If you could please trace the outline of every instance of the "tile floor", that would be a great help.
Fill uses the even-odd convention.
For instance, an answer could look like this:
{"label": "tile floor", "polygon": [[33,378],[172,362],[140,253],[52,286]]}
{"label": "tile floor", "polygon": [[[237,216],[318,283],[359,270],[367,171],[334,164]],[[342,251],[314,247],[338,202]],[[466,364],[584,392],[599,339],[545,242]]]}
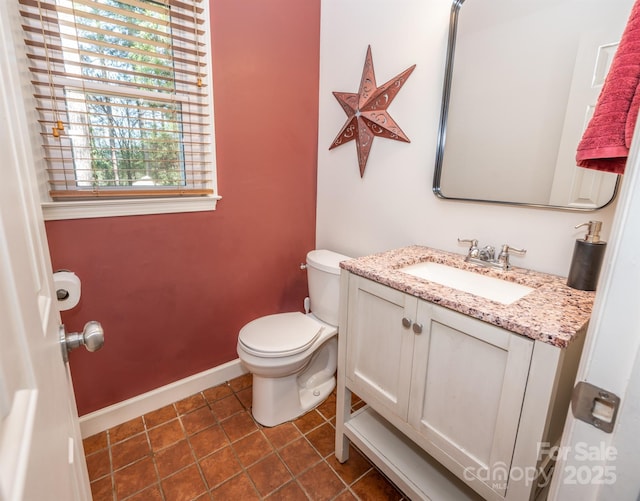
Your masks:
{"label": "tile floor", "polygon": [[[255,422],[250,412],[251,398],[251,375],[246,375],[214,387],[85,439],[84,444],[94,501],[125,501],[285,500],[344,501],[351,500],[405,500],[400,492],[375,469],[359,452],[352,448],[349,460],[341,465],[334,456],[335,393],[316,409],[293,421],[271,428],[265,428]],[[356,399],[355,406],[364,405]]]}

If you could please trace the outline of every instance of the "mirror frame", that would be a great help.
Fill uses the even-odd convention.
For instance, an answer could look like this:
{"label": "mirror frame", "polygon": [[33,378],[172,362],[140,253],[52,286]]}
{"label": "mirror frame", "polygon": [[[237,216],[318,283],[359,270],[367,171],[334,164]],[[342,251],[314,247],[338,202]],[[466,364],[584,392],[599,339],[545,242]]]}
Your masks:
{"label": "mirror frame", "polygon": [[435,195],[441,199],[506,205],[584,212],[591,212],[605,208],[614,201],[619,190],[621,176],[618,174],[612,195],[607,203],[599,207],[574,207],[534,203],[480,199],[447,196],[442,193],[441,186],[441,180],[446,138],[447,123],[451,90],[459,13],[465,0],[453,0],[449,21],[449,27],[445,69],[442,96],[441,110],[436,147],[436,155],[432,189]]}

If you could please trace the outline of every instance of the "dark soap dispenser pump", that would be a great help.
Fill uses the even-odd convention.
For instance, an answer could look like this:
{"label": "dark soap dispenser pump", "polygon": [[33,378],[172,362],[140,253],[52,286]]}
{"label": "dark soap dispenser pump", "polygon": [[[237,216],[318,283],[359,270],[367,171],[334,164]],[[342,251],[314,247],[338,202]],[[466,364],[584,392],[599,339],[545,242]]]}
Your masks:
{"label": "dark soap dispenser pump", "polygon": [[571,264],[567,282],[568,286],[576,289],[595,292],[606,247],[606,243],[600,240],[601,221],[589,221],[589,223],[585,223],[575,226],[576,229],[583,226],[588,226],[588,231],[584,238],[576,240]]}

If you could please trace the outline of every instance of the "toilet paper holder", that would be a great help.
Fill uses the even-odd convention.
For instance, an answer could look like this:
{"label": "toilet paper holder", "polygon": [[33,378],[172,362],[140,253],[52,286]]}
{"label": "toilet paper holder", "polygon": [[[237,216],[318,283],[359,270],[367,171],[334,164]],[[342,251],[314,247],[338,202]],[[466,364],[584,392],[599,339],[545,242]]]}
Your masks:
{"label": "toilet paper holder", "polygon": [[[59,290],[56,286],[56,296],[58,301],[62,301],[68,299],[69,295],[69,291],[65,289],[61,288]],[[66,269],[59,269],[54,272],[54,286],[55,284],[55,274],[58,273],[62,272],[67,273],[74,273],[70,270]]]}
{"label": "toilet paper holder", "polygon": [[[82,332],[75,332],[67,334],[64,324],[59,325],[59,340],[63,357],[65,363],[68,362],[68,353],[82,345],[90,352],[100,350],[104,344],[104,330],[101,324],[96,321],[90,321],[85,324]],[[76,306],[79,302],[81,291],[80,279],[72,271],[62,269],[56,271],[53,275],[56,294],[60,311],[68,310]]]}
{"label": "toilet paper holder", "polygon": [[64,269],[60,269],[53,273],[53,278],[55,289],[55,293],[60,311],[65,311],[74,308],[79,302],[81,294],[81,283],[79,277],[72,271]]}

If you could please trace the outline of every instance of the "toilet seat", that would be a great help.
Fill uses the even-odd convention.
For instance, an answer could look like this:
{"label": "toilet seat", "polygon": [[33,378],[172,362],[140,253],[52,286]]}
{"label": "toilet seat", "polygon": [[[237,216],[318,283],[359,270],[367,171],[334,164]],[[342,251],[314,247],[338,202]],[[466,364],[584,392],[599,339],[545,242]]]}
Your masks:
{"label": "toilet seat", "polygon": [[323,325],[304,314],[299,312],[283,313],[265,316],[248,323],[240,330],[238,341],[246,352],[259,357],[279,357],[293,355],[305,351],[315,342],[322,332]]}

